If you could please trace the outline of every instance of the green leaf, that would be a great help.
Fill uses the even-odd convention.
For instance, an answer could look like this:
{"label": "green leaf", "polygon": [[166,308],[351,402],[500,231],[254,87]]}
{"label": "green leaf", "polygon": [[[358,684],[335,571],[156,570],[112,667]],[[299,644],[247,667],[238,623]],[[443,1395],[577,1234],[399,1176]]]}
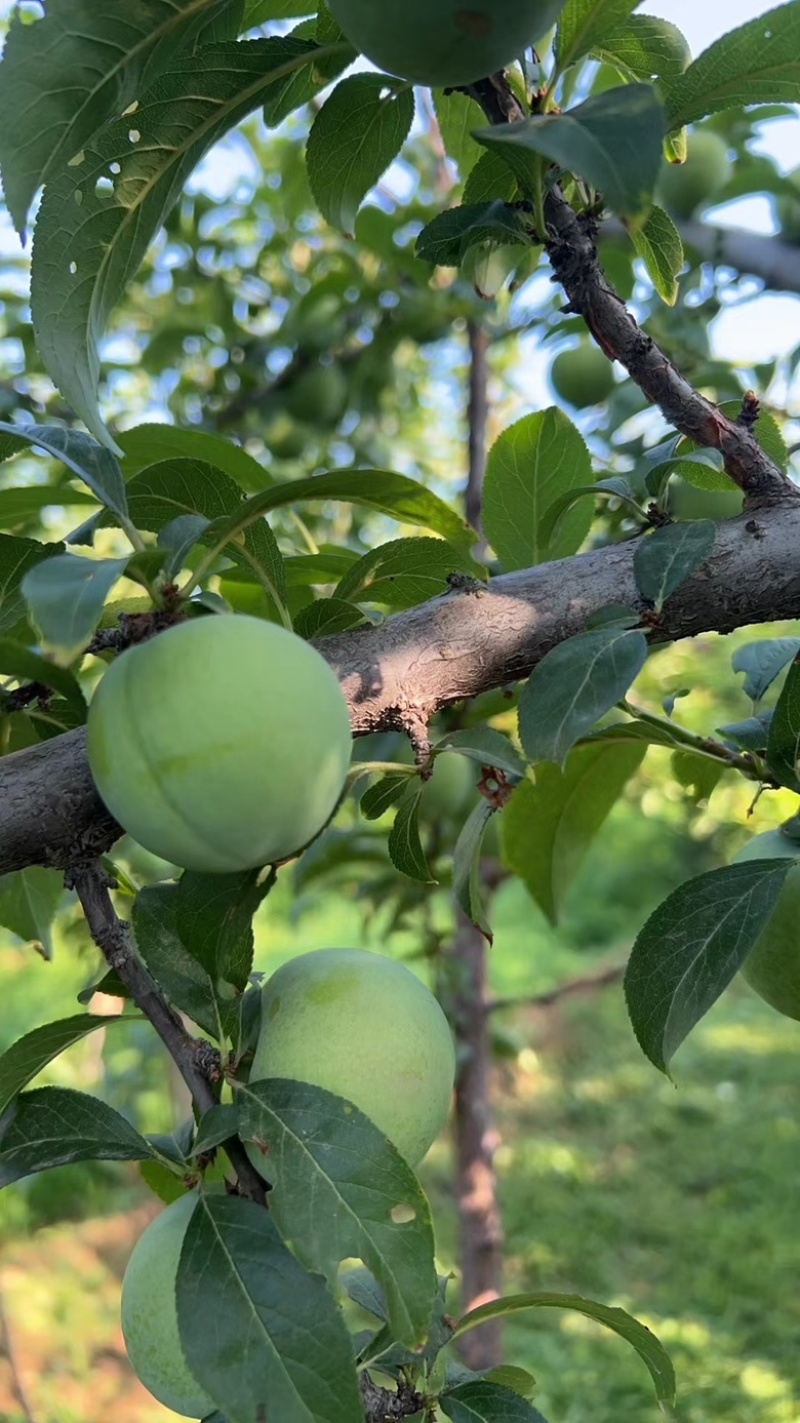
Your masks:
{"label": "green leaf", "polygon": [[142,0],[124,13],[88,0],[61,0],[33,24],[23,23],[20,12],[14,9],[0,69],[0,161],[6,202],[18,231],[22,234],[33,196],[41,184],[57,177],[92,134],[112,115],[122,113],[169,65],[173,57],[190,46],[200,30],[225,9],[225,0]]}
{"label": "green leaf", "polygon": [[651,85],[638,83],[610,89],[561,114],[535,115],[521,121],[478,131],[475,136],[488,148],[501,152],[520,178],[532,170],[529,154],[539,153],[585,180],[602,194],[605,203],[614,213],[634,219],[644,218],[651,207],[651,196],[662,162],[663,116],[658,94]]}
{"label": "green leaf", "polygon": [[364,623],[365,619],[360,609],[336,597],[319,598],[308,604],[297,613],[294,619],[294,631],[306,640],[345,631]]}
{"label": "green leaf", "polygon": [[800,654],[800,637],[786,637],[747,643],[737,649],[732,656],[731,665],[734,673],[745,673],[743,688],[745,695],[755,701],[760,700],[787,664]]}
{"label": "green leaf", "polygon": [[193,459],[223,471],[247,493],[257,492],[273,484],[272,475],[240,446],[221,436],[208,432],[160,424],[145,423],[121,433],[117,438],[122,454],[121,467],[125,479],[129,480],[148,466],[174,458]]}
{"label": "green leaf", "polygon": [[108,593],[126,572],[128,559],[96,560],[65,553],[34,565],[24,576],[21,587],[33,622],[44,646],[52,651],[60,663],[68,664],[84,649],[98,625]]}
{"label": "green leaf", "polygon": [[[342,72],[355,57],[355,51],[346,43],[341,44],[341,53],[318,63],[319,45],[331,42],[320,37],[317,15],[291,30],[291,38],[317,42],[309,45],[307,60],[304,66],[276,80],[263,95],[263,118],[267,127],[277,127],[296,109],[316,101],[322,89]],[[332,36],[333,41],[344,41],[344,36],[339,32]]]}
{"label": "green leaf", "polygon": [[644,664],[647,654],[647,642],[642,632],[613,628],[607,628],[578,635],[558,645],[538,663],[522,691],[519,704],[519,728],[523,748],[531,761],[552,761],[563,766],[570,747],[624,696]]}
{"label": "green leaf", "polygon": [[555,41],[555,56],[558,69],[561,73],[593,49],[597,42],[620,26],[640,4],[642,0],[567,0],[559,18]]}
{"label": "green leaf", "polygon": [[434,265],[458,267],[471,246],[491,241],[506,244],[514,242],[529,244],[531,240],[524,217],[499,199],[489,202],[481,202],[449,209],[441,213],[424,228],[417,239],[416,254],[422,260]]}
{"label": "green leaf", "polygon": [[621,499],[629,504],[638,513],[639,507],[629,482],[621,476],[612,476],[588,485],[577,485],[551,502],[542,515],[539,527],[539,540],[548,547],[552,544],[555,535],[560,533],[561,520],[577,501],[586,498],[595,499],[599,496]]}
{"label": "green leaf", "polygon": [[317,0],[247,0],[243,28],[252,28],[266,23],[270,20],[299,17],[309,15],[317,10]]}
{"label": "green leaf", "polygon": [[624,25],[602,36],[592,47],[592,56],[611,65],[634,80],[647,80],[653,78],[673,79],[680,75],[692,60],[687,42],[679,29],[671,22],[649,15],[631,15]]}
{"label": "green leaf", "polygon": [[124,525],[128,514],[124,479],[118,461],[110,451],[82,432],[55,427],[30,425],[25,427],[0,423],[0,432],[11,435],[57,459],[90,488],[97,498]]}
{"label": "green leaf", "polygon": [[177,931],[176,921],[179,893],[176,885],[154,885],[141,890],[134,901],[131,921],[138,954],[155,979],[168,1001],[176,1008],[184,1012],[205,1031],[218,1040],[223,1036],[213,981],[207,971],[184,946]]}
{"label": "green leaf", "polygon": [[[731,490],[735,486],[722,469],[722,459],[719,451],[697,445],[685,436],[677,442],[675,460],[663,462],[689,482],[701,488]],[[788,464],[788,451],[780,428],[775,418],[769,410],[761,408],[752,431],[757,441],[777,466],[785,471]],[[722,401],[717,408],[734,422],[741,413],[741,400]]]}
{"label": "green leaf", "polygon": [[525,774],[525,763],[506,734],[485,726],[476,726],[468,729],[448,733],[437,742],[434,748],[435,754],[450,748],[482,766],[488,766],[501,773],[512,782],[520,780]]}
{"label": "green leaf", "polygon": [[500,155],[489,151],[483,151],[481,157],[471,170],[464,185],[463,194],[463,206],[487,205],[499,200],[503,204],[510,203],[518,191],[515,177]]}
{"label": "green leaf", "polygon": [[719,734],[742,750],[763,754],[765,750],[769,726],[774,714],[772,709],[739,722],[727,724],[716,728]]}
{"label": "green leaf", "polygon": [[261,871],[257,869],[235,874],[203,874],[187,871],[181,876],[174,899],[175,928],[183,945],[215,982],[221,979],[233,984],[241,991],[245,990],[252,967],[254,943],[252,925],[253,915],[267,892],[266,886],[257,883]]}
{"label": "green leaf", "polygon": [[714,1003],[743,964],[777,903],[792,860],[755,860],[708,872],[681,885],[655,910],[636,939],[625,979],[626,1000],[634,1031],[645,1055],[657,1068],[668,1075],[670,1061],[690,1031]]}
{"label": "green leaf", "polygon": [[222,1144],[229,1138],[238,1134],[239,1126],[239,1117],[237,1105],[232,1104],[217,1104],[202,1114],[196,1136],[191,1148],[192,1155],[197,1156]]}
{"label": "green leaf", "polygon": [[35,540],[9,535],[0,535],[0,634],[13,632],[26,617],[26,606],[21,590],[22,581],[27,571],[46,559],[63,555],[64,546],[60,543],[45,545]]}
{"label": "green leaf", "polygon": [[485,115],[477,102],[466,94],[451,90],[433,89],[432,96],[442,142],[447,156],[456,164],[462,182],[486,153],[472,136],[472,131],[485,123]]}
{"label": "green leaf", "polygon": [[69,1089],[45,1087],[21,1094],[0,1140],[0,1189],[29,1175],[58,1166],[84,1160],[142,1160],[158,1154],[124,1118],[105,1103],[86,1094]]}
{"label": "green leaf", "polygon": [[800,102],[800,8],[790,0],[724,35],[701,54],[669,88],[665,98],[667,127],[670,131],[722,110],[744,105]]}
{"label": "green leaf", "polygon": [[794,790],[799,790],[798,773],[800,766],[800,652],[790,666],[775,708],[774,715],[770,723],[766,747],[766,760],[769,767],[783,784]]}
{"label": "green leaf", "polygon": [[700,520],[695,522],[674,523],[658,529],[638,540],[634,555],[634,571],[637,587],[642,598],[652,603],[656,612],[660,613],[666,601],[709,556],[713,548],[716,536],[716,527],[712,520]]}
{"label": "green leaf", "polygon": [[0,924],[26,942],[36,946],[48,961],[52,952],[51,925],[64,891],[63,875],[57,871],[37,866],[32,866],[0,878]]}
{"label": "green leaf", "polygon": [[403,775],[388,775],[383,777],[365,791],[360,801],[360,809],[363,816],[368,820],[374,820],[380,818],[402,795],[408,786],[410,777]]}
{"label": "green leaf", "polygon": [[483,838],[494,811],[486,799],[482,796],[478,803],[474,806],[461,830],[453,852],[453,893],[456,903],[466,917],[479,931],[491,946],[494,936],[485,913],[481,875],[481,849]]}
{"label": "green leaf", "polygon": [[45,509],[51,507],[66,507],[86,505],[95,506],[96,502],[91,496],[82,491],[73,490],[70,485],[30,486],[0,491],[0,528],[13,528],[40,514]]}
{"label": "green leaf", "polygon": [[350,567],[336,588],[335,596],[340,599],[382,604],[395,609],[409,608],[448,591],[447,577],[450,572],[462,571],[479,576],[484,572],[462,548],[457,548],[443,540],[428,538],[404,538],[391,541],[370,551]]}
{"label": "green leaf", "polygon": [[684,253],[681,238],[671,218],[661,207],[653,205],[644,224],[630,232],[636,253],[643,261],[656,291],[667,305],[674,306],[678,296],[679,288],[677,278],[684,264]]}
{"label": "green leaf", "polygon": [[393,864],[402,874],[426,884],[436,883],[431,874],[419,836],[418,817],[422,786],[415,780],[399,803],[397,815],[388,839],[388,851]]}
{"label": "green leaf", "polygon": [[500,1384],[525,1398],[530,1399],[534,1396],[537,1386],[536,1378],[527,1370],[514,1365],[499,1365],[488,1372],[484,1377],[485,1381]]}
{"label": "green leaf", "polygon": [[[324,1089],[295,1081],[272,1079],[237,1089],[241,1135],[267,1146],[263,1169],[270,1181],[270,1214],[305,1266],[335,1281],[340,1261],[351,1257],[363,1260],[384,1290],[394,1338],[408,1345],[418,1344],[426,1331],[437,1287],[430,1209],[413,1172],[381,1130],[356,1107]],[[392,1217],[404,1207],[402,1223]]]}
{"label": "green leaf", "polygon": [[150,242],[195,166],[219,138],[257,106],[271,82],[307,62],[307,44],[288,37],[210,45],[196,56],[181,55],[139,99],[135,117],[117,117],[92,136],[68,168],[46,186],[38,216],[32,264],[31,306],[37,343],[49,374],[94,436],[105,446],[112,443],[101,417],[96,396],[99,362],[98,343],[110,314],[137,269]]}
{"label": "green leaf", "polygon": [[15,1097],[45,1066],[73,1044],[99,1028],[104,1028],[123,1021],[137,1021],[140,1015],[110,1016],[80,1014],[58,1021],[49,1023],[34,1029],[11,1045],[0,1057],[0,1118]]}
{"label": "green leaf", "polygon": [[540,1412],[520,1394],[497,1382],[484,1378],[460,1385],[441,1394],[439,1401],[442,1411],[454,1423],[546,1423]]}
{"label": "green leaf", "polygon": [[476,540],[475,533],[454,510],[422,485],[407,476],[388,471],[359,469],[333,471],[320,475],[281,484],[247,500],[236,515],[216,526],[216,538],[231,538],[251,525],[272,509],[308,500],[338,500],[375,509],[402,523],[428,527],[459,548],[468,550]]}
{"label": "green leaf", "polygon": [[358,561],[359,555],[355,550],[324,545],[319,547],[315,554],[287,556],[285,561],[287,584],[290,589],[294,588],[338,583],[351,566]]}
{"label": "green leaf", "polygon": [[223,1410],[227,1423],[250,1423],[267,1415],[283,1423],[364,1423],[360,1395],[350,1342],[341,1314],[320,1277],[308,1274],[282,1241],[270,1215],[254,1203],[239,1197],[200,1195],[186,1231],[176,1282],[177,1313],[181,1344],[192,1374]]}
{"label": "green leaf", "polygon": [[409,133],[414,116],[414,99],[412,86],[393,81],[383,74],[361,73],[347,77],[339,83],[327,99],[314,120],[308,139],[306,157],[309,181],[314,198],[323,215],[330,224],[351,237],[360,204],[398,154]]}
{"label": "green leaf", "polygon": [[592,483],[591,461],[585,441],[568,417],[553,406],[543,411],[526,416],[504,430],[489,452],[483,494],[483,525],[486,536],[507,573],[576,552],[589,530],[593,509],[584,501],[563,517],[550,537],[542,537],[543,518],[552,504],[570,490]]}
{"label": "green leaf", "polygon": [[522,880],[538,906],[553,925],[559,920],[565,901],[586,854],[629,779],[636,773],[646,753],[646,743],[580,745],[570,752],[563,770],[546,762],[537,767],[535,785],[526,779],[515,791],[503,813],[503,855],[508,868]]}
{"label": "green leaf", "polygon": [[86,720],[86,702],[79,683],[71,672],[54,664],[30,649],[8,639],[0,637],[0,674],[13,677],[19,681],[25,680],[40,683],[58,693],[73,707],[81,724]]}
{"label": "green leaf", "polygon": [[668,1354],[652,1332],[624,1310],[604,1305],[577,1295],[537,1292],[504,1297],[472,1310],[459,1321],[453,1339],[488,1320],[527,1310],[553,1307],[577,1312],[608,1328],[633,1346],[648,1369],[655,1386],[656,1396],[659,1402],[671,1408],[675,1398],[675,1375]]}

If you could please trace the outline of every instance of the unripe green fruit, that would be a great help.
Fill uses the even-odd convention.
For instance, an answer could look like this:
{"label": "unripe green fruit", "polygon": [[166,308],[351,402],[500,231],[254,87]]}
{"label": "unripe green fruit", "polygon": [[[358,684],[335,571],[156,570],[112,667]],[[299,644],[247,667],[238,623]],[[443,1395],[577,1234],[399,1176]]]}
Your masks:
{"label": "unripe green fruit", "polygon": [[[800,1020],[800,936],[797,929],[800,924],[800,863],[789,870],[776,906],[741,969],[742,976],[760,997],[784,1016]],[[792,858],[800,856],[800,845],[791,841],[779,831],[773,830],[755,837],[734,857],[734,863],[762,859]]]}
{"label": "unripe green fruit", "polygon": [[284,402],[287,413],[298,421],[305,421],[321,426],[329,426],[338,422],[344,410],[348,393],[347,380],[339,364],[315,365],[302,372],[287,388]]}
{"label": "unripe green fruit", "polygon": [[730,490],[713,490],[703,489],[693,485],[679,476],[674,476],[670,481],[668,495],[669,512],[675,519],[689,521],[704,519],[720,520],[734,517],[742,513],[743,503],[743,493],[732,486]]}
{"label": "unripe green fruit", "polygon": [[264,434],[265,442],[276,459],[297,459],[303,454],[309,444],[309,432],[289,415],[285,412],[278,415],[269,424]]}
{"label": "unripe green fruit", "polygon": [[177,1274],[182,1244],[198,1197],[191,1192],[167,1207],[144,1231],[131,1254],[122,1283],[121,1314],[122,1330],[130,1364],[141,1382],[161,1404],[182,1416],[201,1420],[215,1411],[215,1405],[190,1372],[180,1344],[175,1291]]}
{"label": "unripe green fruit", "polygon": [[550,378],[555,393],[563,400],[577,409],[583,409],[603,402],[610,396],[615,384],[612,365],[597,346],[586,342],[577,347],[563,351],[557,355],[551,367]]}
{"label": "unripe green fruit", "polygon": [[442,87],[467,85],[508,65],[530,44],[541,39],[558,17],[566,0],[469,0],[465,5],[464,0],[330,0],[330,11],[351,43],[379,68],[423,86]]}
{"label": "unripe green fruit", "polygon": [[662,205],[679,218],[688,219],[703,204],[708,202],[723,188],[730,178],[732,167],[724,140],[713,131],[704,129],[691,132],[688,137],[686,161],[682,164],[663,163],[659,179],[657,196]]}
{"label": "unripe green fruit", "polygon": [[475,762],[461,755],[447,752],[435,758],[432,776],[424,785],[420,808],[422,817],[427,820],[463,820],[477,799],[476,787],[480,769]]}
{"label": "unripe green fruit", "polygon": [[88,720],[88,751],[91,770],[101,797],[120,824],[148,850],[184,868],[214,873],[236,872],[286,859],[315,837],[332,814],[344,784],[352,748],[349,712],[336,676],[318,652],[300,638],[271,623],[246,616],[214,615],[185,622],[122,654],[106,672],[92,702]]}
{"label": "unripe green fruit", "polygon": [[[381,1129],[413,1167],[424,1157],[446,1120],[454,1079],[455,1057],[451,1034],[443,1011],[429,990],[402,964],[372,952],[349,949],[329,949],[303,954],[278,969],[263,988],[261,1029],[250,1075],[251,1083],[265,1078],[287,1078],[317,1085],[353,1103]],[[263,1158],[253,1155],[254,1164],[264,1166]]]}

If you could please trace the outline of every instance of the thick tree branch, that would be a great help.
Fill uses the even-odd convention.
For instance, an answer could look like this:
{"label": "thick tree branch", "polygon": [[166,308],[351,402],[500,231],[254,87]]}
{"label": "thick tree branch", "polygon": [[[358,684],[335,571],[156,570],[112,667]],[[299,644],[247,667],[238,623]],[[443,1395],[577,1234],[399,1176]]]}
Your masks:
{"label": "thick tree branch", "polygon": [[[108,963],[129,990],[134,1002],[149,1020],[164,1043],[188,1087],[200,1115],[216,1105],[218,1099],[211,1085],[208,1059],[213,1050],[209,1044],[193,1038],[185,1029],[178,1014],[168,1005],[147,969],[135,952],[127,925],[117,917],[109,892],[113,884],[97,860],[81,865],[69,873],[68,881],[77,893],[92,937]],[[266,1201],[264,1185],[249,1160],[241,1142],[231,1137],[223,1146],[236,1172],[241,1193],[262,1204]]]}
{"label": "thick tree branch", "polygon": [[[410,712],[426,718],[444,706],[524,678],[552,647],[584,630],[591,617],[609,605],[623,603],[648,614],[637,590],[632,566],[637,539],[494,579],[482,593],[450,592],[377,625],[318,640],[317,646],[337,673],[348,700],[355,734],[398,727]],[[720,523],[712,556],[669,600],[657,624],[648,628],[652,642],[674,641],[706,631],[730,632],[741,626],[800,616],[800,496],[789,485],[783,505]],[[107,850],[120,832],[94,791],[85,751],[85,732],[77,730],[0,759],[0,875],[35,863],[65,867]]]}

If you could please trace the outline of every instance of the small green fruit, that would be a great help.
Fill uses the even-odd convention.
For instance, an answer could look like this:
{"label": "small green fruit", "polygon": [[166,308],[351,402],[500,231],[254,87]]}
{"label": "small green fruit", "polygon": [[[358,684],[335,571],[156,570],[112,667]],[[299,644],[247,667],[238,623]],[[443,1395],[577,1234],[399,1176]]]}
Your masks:
{"label": "small green fruit", "polygon": [[693,521],[702,519],[721,520],[734,517],[742,513],[743,495],[741,491],[732,486],[729,490],[713,490],[703,489],[691,484],[679,476],[673,476],[669,485],[668,498],[669,512],[676,520]]}
{"label": "small green fruit", "polygon": [[214,873],[236,872],[286,859],[315,837],[329,819],[341,794],[351,755],[352,741],[348,709],[335,674],[317,651],[300,638],[271,623],[246,616],[216,615],[185,622],[122,654],[106,672],[92,702],[88,720],[88,751],[91,770],[101,797],[120,824],[148,850],[183,868]]}
{"label": "small green fruit", "polygon": [[[793,1019],[800,1020],[800,939],[797,934],[800,921],[800,863],[789,870],[776,906],[741,969],[742,976],[755,992],[778,1012]],[[791,841],[779,831],[772,830],[755,837],[734,857],[734,863],[763,859],[793,858],[800,855],[800,845]]]}
{"label": "small green fruit", "polygon": [[542,39],[563,8],[565,0],[471,0],[466,4],[461,0],[330,0],[330,10],[349,41],[379,68],[425,86],[444,87],[467,85],[508,65],[533,42]]}
{"label": "small green fruit", "polygon": [[611,395],[615,384],[612,366],[599,348],[592,344],[582,342],[580,346],[560,352],[553,362],[550,374],[551,383],[557,396],[575,408],[582,409],[604,402]]}
{"label": "small green fruit", "polygon": [[198,1197],[190,1192],[166,1208],[144,1231],[131,1254],[122,1283],[121,1314],[122,1330],[130,1363],[139,1380],[161,1404],[180,1415],[200,1420],[214,1412],[215,1405],[190,1372],[180,1344],[175,1289],[181,1248]]}
{"label": "small green fruit", "polygon": [[[427,988],[402,964],[369,951],[331,948],[304,954],[280,967],[263,988],[261,1029],[250,1075],[251,1083],[265,1078],[287,1078],[320,1086],[353,1103],[382,1130],[412,1167],[423,1158],[445,1122],[454,1080],[455,1058],[451,1034],[442,1009]],[[256,1166],[264,1160],[253,1155]]]}
{"label": "small green fruit", "polygon": [[265,442],[274,458],[284,460],[292,460],[301,457],[309,444],[309,432],[299,423],[283,411],[271,421],[264,433]]}
{"label": "small green fruit", "polygon": [[327,365],[313,365],[301,373],[287,388],[284,400],[285,409],[293,419],[323,426],[335,425],[343,413],[347,401],[348,391],[347,380],[340,366],[336,363]]}
{"label": "small green fruit", "polygon": [[659,202],[677,217],[688,220],[701,205],[711,201],[722,189],[730,178],[732,167],[724,140],[712,130],[700,129],[688,134],[687,159],[682,165],[664,162],[659,179],[657,197]]}
{"label": "small green fruit", "polygon": [[461,755],[448,752],[435,758],[432,776],[424,785],[420,808],[423,819],[437,821],[463,820],[477,800],[476,786],[480,771],[475,762]]}

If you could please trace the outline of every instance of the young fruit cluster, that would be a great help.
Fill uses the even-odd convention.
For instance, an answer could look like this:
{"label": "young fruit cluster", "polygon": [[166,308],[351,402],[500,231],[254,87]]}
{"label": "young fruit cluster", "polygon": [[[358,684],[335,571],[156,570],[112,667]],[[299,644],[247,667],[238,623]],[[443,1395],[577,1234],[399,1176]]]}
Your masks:
{"label": "young fruit cluster", "polygon": [[[275,973],[262,989],[261,1028],[250,1074],[251,1083],[268,1078],[288,1078],[324,1088],[360,1108],[414,1166],[424,1155],[445,1122],[454,1080],[455,1056],[448,1023],[436,999],[406,967],[378,954],[358,950],[339,949],[311,952],[288,962]],[[197,1198],[190,1193],[168,1207],[141,1236],[130,1258],[122,1286],[122,1328],[130,1362],[142,1383],[159,1401],[181,1415],[198,1418],[213,1414],[215,1406],[189,1370],[180,1342],[176,1297],[176,1280],[184,1239]],[[269,1157],[252,1146],[251,1157],[258,1170],[268,1175]]]}

